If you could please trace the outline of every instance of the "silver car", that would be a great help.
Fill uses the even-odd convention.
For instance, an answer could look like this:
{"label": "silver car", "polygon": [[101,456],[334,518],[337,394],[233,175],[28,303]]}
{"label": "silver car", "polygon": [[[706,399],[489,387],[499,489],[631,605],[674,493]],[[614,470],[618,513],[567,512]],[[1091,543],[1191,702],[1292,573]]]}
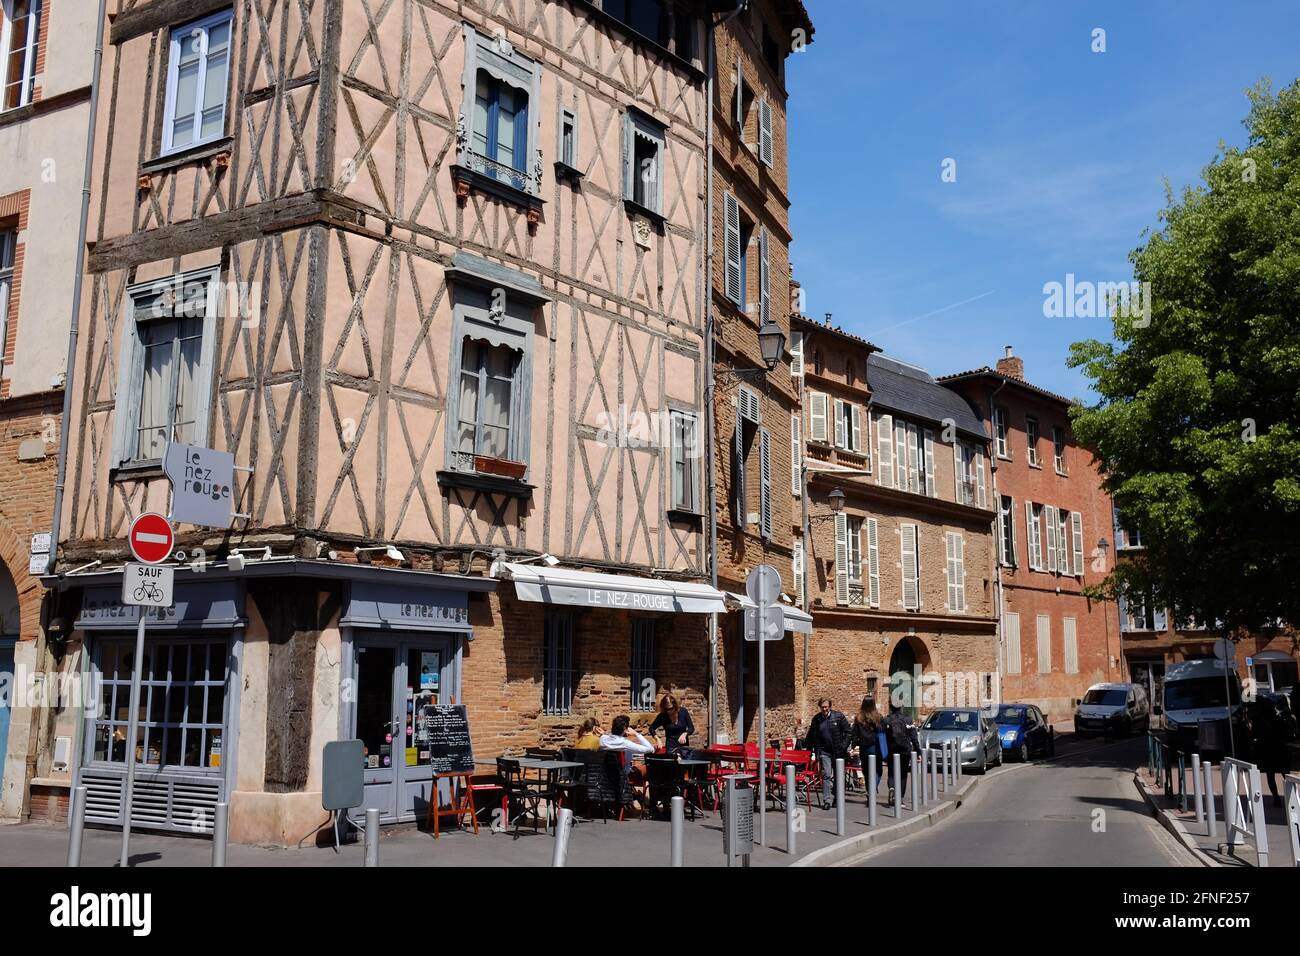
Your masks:
{"label": "silver car", "polygon": [[983,715],[978,708],[937,710],[930,715],[920,729],[919,736],[923,747],[938,750],[948,741],[958,740],[960,747],[962,768],[975,770],[982,773],[990,767],[1000,766],[1002,762],[1002,749],[996,726],[991,718]]}

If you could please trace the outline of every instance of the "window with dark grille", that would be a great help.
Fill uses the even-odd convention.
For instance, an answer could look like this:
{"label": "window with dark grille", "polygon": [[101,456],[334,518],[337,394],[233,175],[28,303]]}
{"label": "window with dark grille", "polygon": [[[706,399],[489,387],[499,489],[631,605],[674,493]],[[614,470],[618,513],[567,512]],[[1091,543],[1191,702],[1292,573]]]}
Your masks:
{"label": "window with dark grille", "polygon": [[631,678],[631,710],[636,711],[653,711],[656,703],[657,688],[654,676],[655,660],[655,621],[651,619],[633,619],[630,672]]}
{"label": "window with dark grille", "polygon": [[574,690],[573,617],[570,611],[550,611],[545,614],[543,652],[544,665],[543,682],[543,710],[546,715],[567,715],[571,713]]}

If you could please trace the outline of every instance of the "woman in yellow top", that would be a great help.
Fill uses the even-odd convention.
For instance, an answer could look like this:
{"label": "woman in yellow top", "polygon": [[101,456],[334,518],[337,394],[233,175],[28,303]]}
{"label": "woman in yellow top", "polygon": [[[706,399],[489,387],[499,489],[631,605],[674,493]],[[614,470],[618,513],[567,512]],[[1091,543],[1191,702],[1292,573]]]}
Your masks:
{"label": "woman in yellow top", "polygon": [[587,718],[580,727],[578,738],[575,744],[575,749],[582,750],[598,750],[600,745],[601,732],[595,720],[591,718]]}

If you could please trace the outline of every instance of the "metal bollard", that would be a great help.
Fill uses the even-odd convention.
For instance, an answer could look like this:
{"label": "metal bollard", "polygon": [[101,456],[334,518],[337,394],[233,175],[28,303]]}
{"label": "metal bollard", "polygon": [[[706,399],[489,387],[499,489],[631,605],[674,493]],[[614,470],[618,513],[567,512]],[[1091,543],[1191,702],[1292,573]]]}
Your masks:
{"label": "metal bollard", "polygon": [[1214,772],[1212,763],[1207,760],[1202,765],[1204,776],[1207,828],[1207,835],[1212,838],[1217,838],[1215,799],[1213,786]]}
{"label": "metal bollard", "polygon": [[1180,812],[1186,812],[1188,808],[1187,801],[1186,774],[1186,757],[1181,751],[1178,756],[1178,784],[1180,807]]}
{"label": "metal bollard", "polygon": [[88,790],[85,785],[73,787],[70,810],[69,827],[69,842],[67,858],[67,866],[71,868],[79,867],[83,844],[85,808]]}
{"label": "metal bollard", "polygon": [[796,816],[797,804],[796,775],[795,767],[788,764],[785,769],[785,775],[786,831],[786,850],[789,855],[794,855],[796,851]]}
{"label": "metal bollard", "polygon": [[683,855],[685,812],[685,799],[681,796],[673,796],[670,803],[671,837],[670,867],[683,867]]}
{"label": "metal bollard", "polygon": [[566,863],[569,836],[572,824],[573,816],[572,810],[568,808],[562,808],[556,822],[555,841],[552,859],[552,867],[564,867]]}
{"label": "metal bollard", "polygon": [[868,756],[867,776],[868,812],[868,825],[874,828],[877,824],[877,764],[878,756],[873,754]]}
{"label": "metal bollard", "polygon": [[835,763],[836,813],[836,829],[837,835],[842,836],[846,834],[845,807],[845,762],[843,758],[837,758]]}
{"label": "metal bollard", "polygon": [[365,828],[365,867],[378,867],[379,859],[380,809],[366,809]]}
{"label": "metal bollard", "polygon": [[920,777],[916,784],[920,787],[921,807],[928,805],[928,795],[927,752],[922,751],[917,754]]}
{"label": "metal bollard", "polygon": [[960,781],[963,775],[961,756],[961,746],[959,741],[954,741],[954,785],[956,786]]}
{"label": "metal bollard", "polygon": [[226,855],[228,836],[228,803],[220,802],[215,805],[213,836],[212,867],[217,868],[224,868],[226,864]]}
{"label": "metal bollard", "polygon": [[894,752],[891,756],[891,786],[894,792],[894,816],[897,819],[902,817],[901,757],[898,752]]}
{"label": "metal bollard", "polygon": [[1194,797],[1194,806],[1197,825],[1204,825],[1204,817],[1203,794],[1202,788],[1203,782],[1200,759],[1198,754],[1192,754],[1192,773]]}
{"label": "metal bollard", "polygon": [[918,764],[919,766],[919,755],[915,753],[909,753],[909,768],[911,780],[911,802],[910,809],[915,815],[919,806],[918,790],[920,785]]}

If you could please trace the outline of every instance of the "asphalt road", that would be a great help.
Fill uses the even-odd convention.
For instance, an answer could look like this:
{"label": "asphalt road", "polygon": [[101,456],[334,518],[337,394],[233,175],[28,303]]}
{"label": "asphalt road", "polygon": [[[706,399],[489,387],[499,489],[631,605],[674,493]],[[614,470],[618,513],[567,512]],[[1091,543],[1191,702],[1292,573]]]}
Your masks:
{"label": "asphalt road", "polygon": [[971,798],[946,820],[933,827],[864,855],[852,864],[866,866],[1194,866],[1192,858],[1154,818],[1133,784],[1133,770],[1146,759],[1144,737],[1113,743],[1089,742],[1054,760],[1023,765],[1009,764],[988,774]]}

